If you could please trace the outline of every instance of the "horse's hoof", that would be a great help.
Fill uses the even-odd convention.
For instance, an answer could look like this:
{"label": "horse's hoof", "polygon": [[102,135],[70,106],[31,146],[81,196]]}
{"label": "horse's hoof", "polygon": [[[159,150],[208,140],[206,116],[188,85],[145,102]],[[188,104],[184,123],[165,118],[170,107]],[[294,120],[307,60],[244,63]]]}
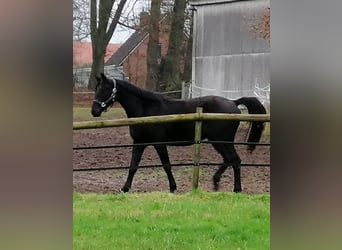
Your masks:
{"label": "horse's hoof", "polygon": [[170,186],[170,193],[174,193],[176,191],[177,187],[176,186],[172,186],[171,188]]}
{"label": "horse's hoof", "polygon": [[240,188],[235,188],[234,187],[233,192],[238,193],[242,192],[242,189]]}
{"label": "horse's hoof", "polygon": [[218,191],[219,189],[219,184],[220,180],[217,180],[214,176],[213,179],[213,185],[214,191]]}
{"label": "horse's hoof", "polygon": [[219,189],[219,182],[215,182],[213,183],[214,189],[214,191],[218,191]]}
{"label": "horse's hoof", "polygon": [[125,193],[129,191],[129,189],[124,187],[125,188],[120,189],[119,192],[121,193]]}

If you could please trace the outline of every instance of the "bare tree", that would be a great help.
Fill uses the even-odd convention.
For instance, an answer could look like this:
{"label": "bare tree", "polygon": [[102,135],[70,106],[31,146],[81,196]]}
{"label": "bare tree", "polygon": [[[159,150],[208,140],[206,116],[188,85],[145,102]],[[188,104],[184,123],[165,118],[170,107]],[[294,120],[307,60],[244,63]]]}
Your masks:
{"label": "bare tree", "polygon": [[128,0],[120,0],[116,6],[115,14],[111,17],[112,12],[115,0],[91,0],[90,7],[90,31],[92,43],[92,52],[93,62],[90,76],[88,85],[88,89],[94,90],[95,86],[95,75],[99,75],[100,73],[104,71],[104,59],[106,51],[107,46],[116,28],[125,5]]}
{"label": "bare tree", "polygon": [[73,40],[77,41],[81,41],[85,39],[89,38],[90,34],[90,10],[89,12],[90,6],[90,0],[73,0]]}
{"label": "bare tree", "polygon": [[160,68],[160,75],[161,85],[164,90],[177,90],[181,88],[180,62],[182,59],[182,51],[181,49],[183,45],[184,37],[185,10],[187,1],[183,0],[175,0],[174,2],[172,16],[172,21],[168,48],[166,57],[163,59],[162,64]]}
{"label": "bare tree", "polygon": [[270,44],[270,0],[266,2],[266,6],[262,12],[252,18],[244,18],[245,21],[254,37],[263,39],[269,42]]}
{"label": "bare tree", "polygon": [[251,25],[251,30],[256,36],[257,37],[267,40],[269,43],[270,41],[270,7],[266,7],[266,8],[259,17],[258,17],[256,22]]}
{"label": "bare tree", "polygon": [[149,38],[147,50],[147,69],[146,84],[146,88],[152,90],[156,91],[158,89],[159,75],[159,66],[161,58],[161,50],[159,38],[159,25],[161,12],[160,10],[161,4],[161,0],[151,0],[151,14],[150,14],[148,30],[149,34]]}

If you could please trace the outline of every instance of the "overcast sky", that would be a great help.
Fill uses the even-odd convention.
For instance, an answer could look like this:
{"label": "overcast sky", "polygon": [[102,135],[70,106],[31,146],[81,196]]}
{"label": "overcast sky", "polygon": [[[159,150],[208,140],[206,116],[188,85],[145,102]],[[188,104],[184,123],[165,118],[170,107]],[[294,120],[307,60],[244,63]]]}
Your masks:
{"label": "overcast sky", "polygon": [[110,43],[124,43],[134,32],[134,30],[125,28],[126,29],[123,29],[119,26],[118,26],[112,37],[110,41]]}
{"label": "overcast sky", "polygon": [[[149,0],[128,0],[125,7],[123,11],[123,17],[127,17],[131,20],[132,20],[138,17],[140,12],[147,9],[150,5]],[[110,39],[110,43],[122,43],[128,39],[130,35],[134,34],[134,30],[118,25],[115,31],[111,40]],[[121,17],[121,21],[123,21],[122,19]]]}

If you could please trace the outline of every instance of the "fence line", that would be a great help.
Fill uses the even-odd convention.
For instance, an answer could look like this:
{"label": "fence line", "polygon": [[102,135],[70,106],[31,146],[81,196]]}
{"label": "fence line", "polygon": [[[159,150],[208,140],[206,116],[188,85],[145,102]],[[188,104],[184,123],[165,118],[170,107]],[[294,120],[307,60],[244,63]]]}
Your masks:
{"label": "fence line", "polygon": [[171,142],[162,142],[148,143],[144,143],[126,144],[110,145],[96,146],[92,146],[78,147],[74,147],[73,150],[77,150],[94,149],[98,149],[115,148],[123,147],[142,146],[146,146],[163,145],[167,145],[174,146],[178,144],[189,144],[189,146],[195,143],[193,142],[195,141],[173,141]]}
{"label": "fence line", "polygon": [[[95,92],[93,91],[73,91],[73,94],[95,94]],[[176,91],[172,91],[160,92],[159,93],[164,95],[176,93],[180,93],[183,91],[181,90],[174,90]]]}
{"label": "fence line", "polygon": [[[189,82],[182,82],[182,88],[178,90],[166,91],[160,92],[156,91],[159,93],[163,95],[169,95],[176,94],[180,93],[181,95],[181,99],[189,99],[191,95],[190,92],[191,87],[191,83]],[[94,96],[95,92],[93,91],[77,91],[77,89],[76,88],[73,92],[73,94],[93,94]],[[120,77],[119,79],[121,79]]]}
{"label": "fence line", "polygon": [[[193,165],[193,189],[197,189],[198,187],[199,169],[200,165],[220,165],[215,163],[200,163],[200,144],[202,143],[201,132],[202,121],[209,120],[227,120],[250,121],[248,122],[259,121],[270,122],[270,114],[262,115],[258,114],[238,114],[216,113],[202,113],[202,108],[197,108],[196,113],[171,115],[155,116],[132,118],[128,118],[112,120],[93,121],[81,122],[73,122],[73,130],[115,127],[156,123],[180,122],[189,121],[195,121],[195,128],[194,141],[191,141],[194,145],[193,163],[170,164],[173,166]],[[102,168],[76,169],[73,171],[109,170],[110,169],[123,169],[128,167],[117,167],[113,168]],[[80,149],[100,148],[119,147],[117,144],[113,146],[85,147],[81,148],[75,148],[75,150]],[[165,142],[149,143],[146,145],[159,144],[175,144],[184,143],[184,141],[180,142]],[[265,166],[270,164],[241,164],[241,166]],[[163,165],[147,165],[143,166],[139,166],[140,168],[155,167],[159,167]],[[229,142],[213,141],[213,143],[235,143],[233,142]],[[121,145],[121,147],[128,147],[134,145]],[[271,145],[269,144],[264,144],[254,143],[257,145]],[[252,144],[250,143],[244,143],[240,142],[239,144]],[[211,143],[209,141],[205,143]]]}
{"label": "fence line", "polygon": [[[95,146],[73,147],[73,150],[83,150],[98,149],[119,148],[129,147],[142,145],[146,146],[161,145],[176,146],[180,144],[189,144],[189,146],[195,144],[195,141],[176,141],[174,142],[166,142],[146,143],[126,144],[109,145],[97,146]],[[224,141],[222,141],[201,140],[201,143],[206,144],[214,144],[216,143],[225,144],[245,145],[249,145],[270,146],[270,143],[265,143],[245,142]]]}
{"label": "fence line", "polygon": [[264,115],[260,114],[238,114],[216,113],[202,113],[198,114],[196,113],[190,113],[188,114],[179,114],[171,115],[155,116],[151,116],[132,118],[126,118],[111,120],[92,121],[78,122],[73,122],[73,130],[86,129],[102,128],[111,127],[116,127],[134,125],[157,123],[182,122],[187,121],[194,121],[217,120],[228,120],[251,121],[261,121],[270,122],[270,115],[268,114]]}
{"label": "fence line", "polygon": [[[83,168],[79,168],[73,169],[73,172],[79,172],[96,171],[115,170],[129,169],[131,167],[129,166],[118,166],[114,167],[101,167]],[[269,167],[270,165],[271,164],[263,163],[241,163],[240,166],[243,167],[251,166],[258,167]],[[188,162],[186,163],[175,163],[169,165],[172,167],[179,167],[194,166],[193,162]],[[220,166],[223,164],[221,163],[203,162],[199,162],[199,163],[201,167],[206,166]],[[151,164],[149,165],[139,165],[139,168],[156,168],[163,167],[163,165],[161,164]],[[231,166],[228,167],[231,168]]]}
{"label": "fence line", "polygon": [[93,91],[73,91],[73,94],[95,94],[95,92]]}

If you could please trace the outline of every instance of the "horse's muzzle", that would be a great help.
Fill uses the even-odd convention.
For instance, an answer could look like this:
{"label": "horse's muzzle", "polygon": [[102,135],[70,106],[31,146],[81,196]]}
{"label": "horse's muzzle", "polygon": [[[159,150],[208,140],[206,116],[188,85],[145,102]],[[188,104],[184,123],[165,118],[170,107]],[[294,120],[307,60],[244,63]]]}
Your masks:
{"label": "horse's muzzle", "polygon": [[95,117],[99,117],[100,116],[102,112],[100,111],[98,111],[94,109],[92,109],[91,112],[92,116]]}

